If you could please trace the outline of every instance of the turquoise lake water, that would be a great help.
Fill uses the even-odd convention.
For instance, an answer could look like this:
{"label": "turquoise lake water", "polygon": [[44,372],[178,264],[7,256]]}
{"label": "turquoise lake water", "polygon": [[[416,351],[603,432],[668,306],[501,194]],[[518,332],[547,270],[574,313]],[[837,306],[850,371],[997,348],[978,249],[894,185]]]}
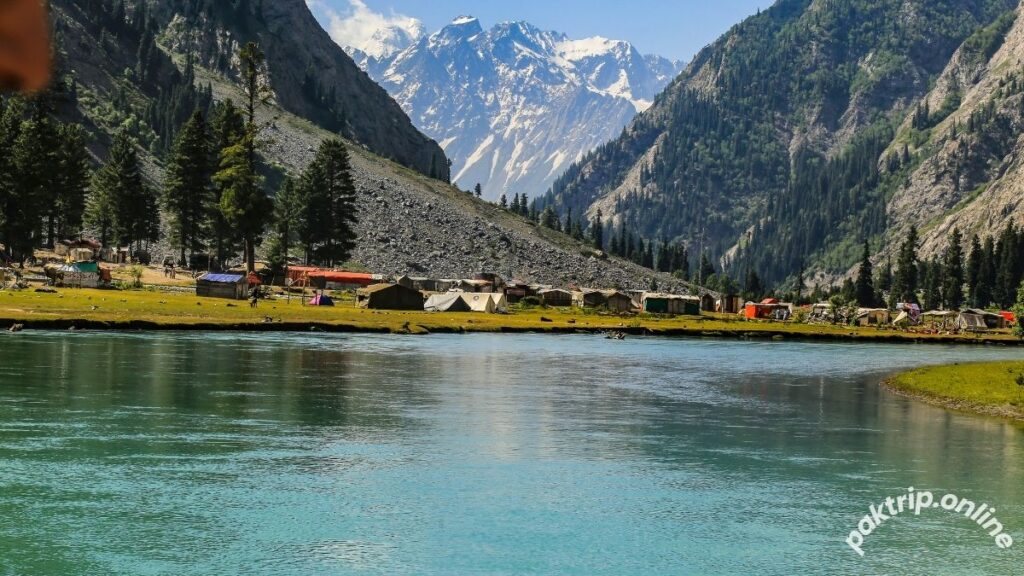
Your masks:
{"label": "turquoise lake water", "polygon": [[[269,575],[418,574],[1020,574],[1024,565],[1024,428],[998,420],[957,414],[891,396],[877,387],[883,376],[901,368],[928,363],[1024,357],[1024,351],[1007,348],[650,339],[611,341],[595,336],[487,335],[413,337],[320,335],[32,333],[0,334],[0,574],[265,574]],[[843,542],[872,505],[912,487],[989,503],[1018,544],[1005,551],[968,519],[938,509],[894,518],[865,539],[863,559]]]}

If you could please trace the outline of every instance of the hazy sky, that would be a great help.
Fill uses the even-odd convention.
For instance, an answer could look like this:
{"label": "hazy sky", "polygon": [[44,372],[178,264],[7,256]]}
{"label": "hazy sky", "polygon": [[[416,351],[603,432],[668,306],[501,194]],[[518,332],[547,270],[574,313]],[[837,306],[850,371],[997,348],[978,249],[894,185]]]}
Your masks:
{"label": "hazy sky", "polygon": [[676,59],[688,60],[700,49],[714,40],[731,26],[761,8],[767,8],[774,0],[306,0],[325,27],[342,22],[345,30],[359,33],[360,29],[384,22],[404,22],[410,17],[421,21],[429,34],[461,15],[477,16],[485,28],[505,20],[525,20],[540,28],[564,32],[573,39],[599,35],[608,38],[631,41],[642,53],[652,53]]}

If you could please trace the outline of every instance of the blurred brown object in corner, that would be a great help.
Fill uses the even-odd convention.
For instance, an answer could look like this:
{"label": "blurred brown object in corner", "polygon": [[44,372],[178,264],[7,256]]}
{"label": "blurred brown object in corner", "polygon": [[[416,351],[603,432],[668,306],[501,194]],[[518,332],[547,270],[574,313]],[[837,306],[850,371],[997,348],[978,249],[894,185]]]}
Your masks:
{"label": "blurred brown object in corner", "polygon": [[0,90],[38,91],[45,88],[50,78],[51,54],[47,13],[43,0],[0,0]]}

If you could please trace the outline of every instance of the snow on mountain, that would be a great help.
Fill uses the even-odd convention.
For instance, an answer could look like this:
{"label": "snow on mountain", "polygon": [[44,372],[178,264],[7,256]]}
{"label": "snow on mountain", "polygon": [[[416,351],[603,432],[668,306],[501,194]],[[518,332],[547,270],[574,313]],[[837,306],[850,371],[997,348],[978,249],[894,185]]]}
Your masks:
{"label": "snow on mountain", "polygon": [[[540,30],[525,22],[505,22],[485,31],[476,17],[460,16],[436,33],[410,40],[409,45],[389,53],[385,50],[347,49],[356,61],[393,96],[421,130],[439,142],[453,162],[452,179],[467,190],[480,182],[488,199],[523,192],[533,197],[544,193],[556,177],[584,153],[617,136],[634,115],[650,106],[655,96],[682,70],[682,64],[659,57],[641,55],[630,43],[597,37],[573,41],[560,33]],[[394,36],[382,35],[382,45],[399,46]]]}

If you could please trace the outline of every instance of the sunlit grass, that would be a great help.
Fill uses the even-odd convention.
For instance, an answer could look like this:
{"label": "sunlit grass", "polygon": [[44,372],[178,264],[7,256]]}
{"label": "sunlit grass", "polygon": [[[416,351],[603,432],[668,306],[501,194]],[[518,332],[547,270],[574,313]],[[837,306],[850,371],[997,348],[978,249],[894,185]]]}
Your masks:
{"label": "sunlit grass", "polygon": [[[621,330],[634,333],[681,335],[818,338],[862,340],[929,340],[979,342],[983,337],[916,334],[887,329],[759,321],[750,323],[735,315],[710,314],[700,317],[686,316],[620,315],[570,308],[515,309],[509,314],[442,313],[414,311],[382,311],[357,309],[350,297],[340,297],[336,307],[304,307],[299,296],[293,296],[290,301],[280,297],[263,301],[253,310],[248,302],[195,297],[192,293],[151,290],[126,291],[75,289],[60,289],[54,294],[30,291],[0,292],[0,326],[22,321],[29,327],[51,327],[74,322],[89,323],[111,328],[150,327],[184,328],[204,326],[245,330],[275,324],[291,329],[318,327],[335,330],[362,330],[388,332],[520,332],[525,331],[556,332]],[[984,340],[1014,343],[1018,340],[1007,332],[984,335]]]}
{"label": "sunlit grass", "polygon": [[1024,419],[1024,361],[1005,361],[1001,362],[973,363],[921,368],[897,376],[888,381],[887,385],[894,390],[955,408],[1002,414]]}

